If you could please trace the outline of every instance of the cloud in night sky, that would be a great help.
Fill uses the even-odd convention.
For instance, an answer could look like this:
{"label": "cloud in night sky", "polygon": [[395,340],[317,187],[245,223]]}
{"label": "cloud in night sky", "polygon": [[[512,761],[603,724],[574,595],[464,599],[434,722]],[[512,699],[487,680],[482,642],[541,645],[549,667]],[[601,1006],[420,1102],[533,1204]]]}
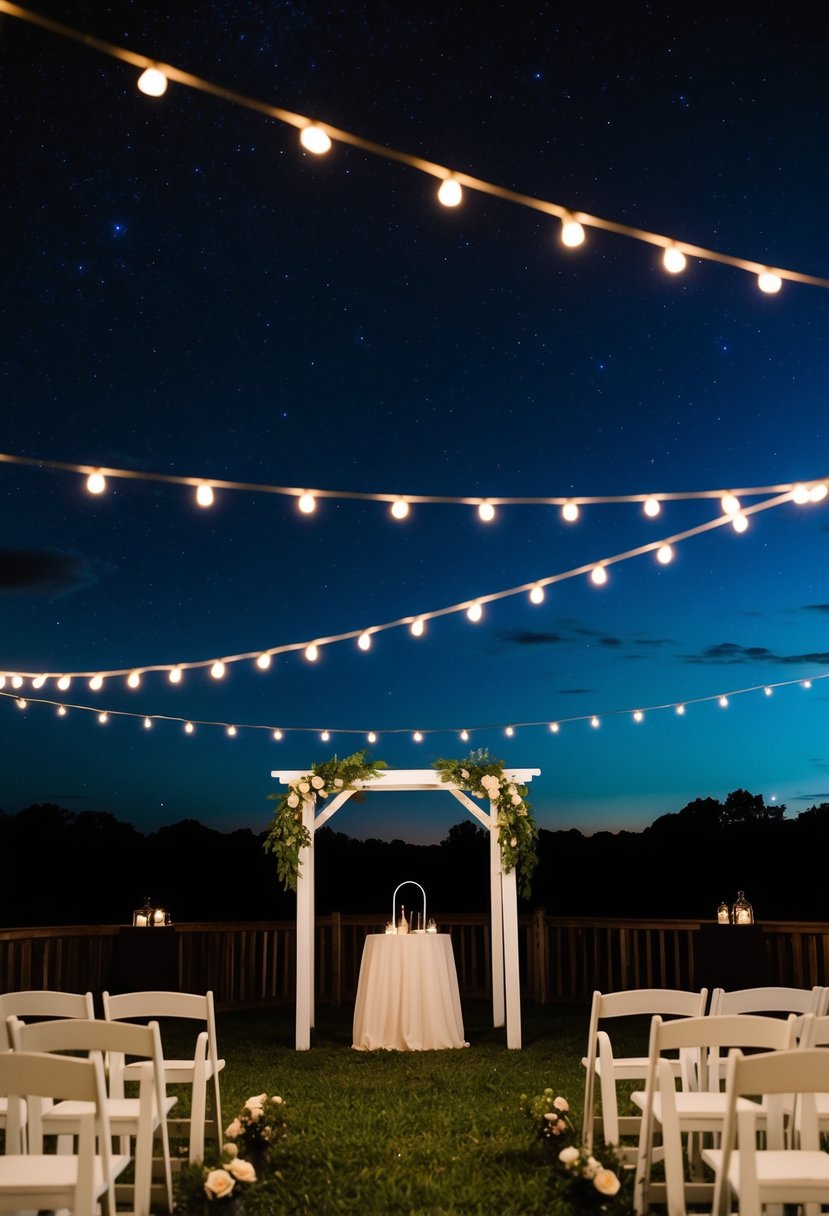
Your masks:
{"label": "cloud in night sky", "polygon": [[565,637],[557,633],[550,631],[516,630],[506,630],[500,632],[498,636],[503,641],[522,646],[532,646],[558,644],[566,641]]}
{"label": "cloud in night sky", "polygon": [[777,654],[764,647],[745,647],[736,643],[724,642],[710,646],[697,654],[690,654],[683,656],[686,662],[693,663],[730,666],[744,663],[751,664],[762,662],[779,665],[790,665],[807,664],[829,665],[829,652],[806,652],[789,655]]}
{"label": "cloud in night sky", "polygon": [[14,595],[57,596],[67,595],[98,582],[101,574],[101,564],[93,562],[85,556],[69,551],[53,549],[0,549],[0,594]]}

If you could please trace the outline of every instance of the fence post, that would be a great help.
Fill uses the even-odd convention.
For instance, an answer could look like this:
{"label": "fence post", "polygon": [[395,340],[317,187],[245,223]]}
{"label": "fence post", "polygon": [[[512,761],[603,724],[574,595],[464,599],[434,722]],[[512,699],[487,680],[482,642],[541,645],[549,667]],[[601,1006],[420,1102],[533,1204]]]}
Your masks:
{"label": "fence post", "polygon": [[342,1002],[342,918],[340,912],[331,912],[331,1000],[334,1007],[339,1007]]}
{"label": "fence post", "polygon": [[546,922],[545,909],[537,907],[532,914],[533,977],[533,998],[536,1004],[543,1005],[547,1003],[548,995],[548,939]]}

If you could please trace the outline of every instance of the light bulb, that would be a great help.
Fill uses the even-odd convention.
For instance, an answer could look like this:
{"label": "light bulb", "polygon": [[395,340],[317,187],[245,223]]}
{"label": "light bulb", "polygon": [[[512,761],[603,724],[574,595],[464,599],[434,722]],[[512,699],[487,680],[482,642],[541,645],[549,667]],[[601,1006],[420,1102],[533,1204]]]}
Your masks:
{"label": "light bulb", "polygon": [[596,716],[592,716],[590,725],[594,728],[598,728],[600,724],[599,718]]}
{"label": "light bulb", "polygon": [[425,626],[424,621],[422,617],[418,617],[411,623],[410,630],[413,636],[420,637],[423,635]]}
{"label": "light bulb", "polygon": [[67,712],[65,705],[59,705],[57,712],[58,716],[66,716]]}
{"label": "light bulb", "polygon": [[65,691],[70,687],[71,679],[68,675],[64,675],[60,677],[57,683],[58,690]]}
{"label": "light bulb", "polygon": [[100,690],[103,684],[103,679],[101,675],[95,674],[89,681],[89,688],[94,691]]}
{"label": "light bulb", "polygon": [[728,703],[728,699],[725,695],[721,695],[719,699],[719,703],[720,707],[724,708],[728,707],[729,701]]}
{"label": "light bulb", "polygon": [[687,262],[685,255],[679,248],[674,245],[670,245],[665,248],[663,255],[663,266],[669,273],[674,274],[680,273],[686,268]]}
{"label": "light bulb", "polygon": [[210,507],[214,502],[214,493],[212,487],[206,483],[202,483],[197,487],[196,494],[196,500],[198,505],[203,508]]}
{"label": "light bulb", "polygon": [[583,225],[571,215],[566,215],[562,218],[560,235],[562,244],[570,248],[574,248],[583,244],[585,240],[585,233]]}
{"label": "light bulb", "polygon": [[511,726],[507,726],[505,729],[505,735],[508,737],[514,737],[514,728]]}
{"label": "light bulb", "polygon": [[309,514],[314,512],[316,507],[316,501],[312,493],[306,492],[299,497],[298,504],[299,509],[302,513]]}
{"label": "light bulb", "polygon": [[551,722],[549,725],[549,729],[551,733],[559,733],[560,728],[558,722]]}
{"label": "light bulb", "polygon": [[320,735],[321,741],[327,743],[330,739],[330,735],[329,731],[325,730]]}
{"label": "light bulb", "polygon": [[643,509],[645,514],[650,518],[660,515],[661,505],[659,501],[656,497],[652,496],[645,500]]}
{"label": "light bulb", "polygon": [[721,506],[724,513],[728,515],[732,515],[738,513],[741,505],[739,499],[731,493],[724,495],[721,499]]}
{"label": "light bulb", "polygon": [[233,737],[237,736],[237,728],[233,725],[229,725],[226,732],[228,736]]}
{"label": "light bulb", "polygon": [[590,576],[593,583],[598,586],[606,584],[607,580],[607,573],[605,567],[600,565],[593,568]]}
{"label": "light bulb", "polygon": [[367,741],[372,744],[376,743],[377,736],[374,731],[370,731],[367,736]]}
{"label": "light bulb", "polygon": [[312,643],[305,648],[304,655],[307,661],[314,662],[318,659],[318,647]]}
{"label": "light bulb", "polygon": [[413,741],[417,743],[422,742],[423,738],[422,734],[419,730],[414,732],[413,737]]}
{"label": "light bulb", "polygon": [[478,507],[478,514],[480,519],[485,522],[491,522],[495,516],[495,509],[493,505],[486,501],[482,501]]}
{"label": "light bulb", "polygon": [[97,471],[89,474],[86,483],[86,487],[89,493],[96,495],[103,493],[106,488],[106,479],[102,473]]}
{"label": "light bulb", "polygon": [[466,615],[471,622],[479,622],[482,618],[483,611],[482,606],[478,601],[468,606]]}
{"label": "light bulb", "polygon": [[182,678],[182,671],[180,667],[177,666],[172,668],[169,672],[168,678],[170,683],[177,684],[181,682]]}
{"label": "light bulb", "polygon": [[465,729],[460,732],[460,740],[463,742],[468,742],[469,738],[468,732]]}
{"label": "light bulb", "polygon": [[5,675],[0,675],[0,689],[1,689],[5,687],[6,679]]}
{"label": "light bulb", "polygon": [[370,632],[365,631],[359,635],[358,642],[358,646],[361,650],[366,651],[370,649],[372,642]]}
{"label": "light bulb", "polygon": [[168,82],[167,78],[160,69],[150,67],[145,70],[138,79],[137,84],[139,91],[148,96],[159,97],[163,95],[166,91]]}
{"label": "light bulb", "polygon": [[19,675],[13,675],[11,682],[13,688],[18,689],[23,686],[23,678]]}
{"label": "light bulb", "polygon": [[749,524],[748,517],[739,512],[734,514],[731,521],[734,530],[739,533],[744,533],[748,528]]}
{"label": "light bulb", "polygon": [[633,715],[634,722],[640,723],[643,721],[644,715],[641,710],[636,710]]}
{"label": "light bulb", "polygon": [[32,688],[39,690],[44,686],[46,679],[45,675],[38,675],[32,679]]}
{"label": "light bulb", "polygon": [[780,276],[770,271],[764,271],[759,274],[757,278],[757,284],[760,290],[767,294],[776,294],[781,290],[782,284],[782,280]]}
{"label": "light bulb", "polygon": [[575,522],[579,517],[579,506],[574,502],[566,502],[562,507],[561,512],[562,518],[567,522]]}
{"label": "light bulb", "polygon": [[225,665],[222,661],[217,660],[211,665],[210,672],[212,678],[218,680],[223,678],[226,670]]}
{"label": "light bulb", "polygon": [[264,671],[270,668],[272,661],[272,656],[268,653],[261,653],[256,660],[256,664],[259,669]]}
{"label": "light bulb", "polygon": [[792,490],[792,501],[799,505],[802,505],[809,502],[810,498],[810,491],[805,485],[799,484]]}
{"label": "light bulb", "polygon": [[805,689],[809,689],[813,686],[811,680],[807,679],[802,681],[802,687]]}
{"label": "light bulb", "polygon": [[192,722],[187,722],[184,728],[186,734],[190,734],[194,733],[194,726]]}
{"label": "light bulb", "polygon": [[108,715],[106,711],[102,711],[98,716],[98,720],[99,724],[106,724],[108,721]]}
{"label": "light bulb", "polygon": [[306,150],[316,155],[323,155],[331,149],[332,143],[330,138],[324,129],[317,125],[311,124],[301,129],[300,136],[300,142]]}
{"label": "light bulb", "polygon": [[127,678],[128,687],[134,689],[139,687],[140,683],[140,674],[136,671],[132,671]]}
{"label": "light bulb", "polygon": [[684,704],[680,704],[676,706],[676,713],[681,716],[685,714],[685,708]]}
{"label": "light bulb", "polygon": [[392,516],[397,520],[401,520],[407,517],[410,510],[409,503],[404,499],[397,499],[392,504],[390,510]]}
{"label": "light bulb", "polygon": [[810,501],[814,503],[820,502],[826,497],[829,492],[825,483],[817,483],[810,491]]}
{"label": "light bulb", "polygon": [[27,709],[27,701],[23,698],[18,698],[16,702],[17,706],[21,709]]}
{"label": "light bulb", "polygon": [[772,695],[773,691],[771,687],[767,685],[764,689],[764,693],[767,697]]}
{"label": "light bulb", "polygon": [[273,739],[278,742],[282,740],[283,734],[281,730],[275,729],[273,733]]}
{"label": "light bulb", "polygon": [[144,719],[143,724],[145,729],[152,729],[152,719],[147,715]]}
{"label": "light bulb", "polygon": [[529,598],[532,603],[537,605],[542,603],[545,598],[545,592],[543,587],[536,585],[531,590],[529,594]]}
{"label": "light bulb", "polygon": [[673,549],[669,544],[665,543],[658,548],[656,555],[659,562],[664,565],[669,564],[673,558]]}
{"label": "light bulb", "polygon": [[460,184],[455,178],[448,178],[444,180],[439,188],[437,196],[441,204],[447,207],[454,207],[460,204],[462,200],[462,189]]}

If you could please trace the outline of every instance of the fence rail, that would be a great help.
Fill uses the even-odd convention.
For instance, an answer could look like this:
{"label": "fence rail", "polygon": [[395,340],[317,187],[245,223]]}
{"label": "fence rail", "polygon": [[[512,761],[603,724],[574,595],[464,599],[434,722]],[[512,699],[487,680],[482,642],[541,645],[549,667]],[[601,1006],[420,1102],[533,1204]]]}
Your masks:
{"label": "fence rail", "polygon": [[[107,988],[176,986],[185,991],[213,990],[220,1009],[293,1002],[295,978],[295,927],[293,922],[185,923],[170,929],[133,930],[118,926],[89,926],[0,929],[0,992],[40,988],[99,993]],[[710,980],[703,973],[704,944],[710,969],[710,943],[728,940],[698,921],[636,920],[548,917],[542,910],[519,917],[519,951],[523,998],[537,1003],[586,1002],[595,988],[607,991],[647,987],[697,988]],[[803,987],[829,983],[829,923],[765,922],[750,929],[751,940],[740,927],[722,930],[738,948],[753,943],[762,957],[763,982]],[[365,936],[383,929],[385,916],[332,914],[316,920],[316,1000],[336,1005],[354,1000]],[[491,998],[490,925],[488,914],[439,916],[440,929],[451,934],[462,998]],[[149,963],[152,984],[130,967]],[[724,972],[719,983],[731,987]],[[162,949],[169,968],[161,967]],[[131,955],[140,945],[141,957]]]}

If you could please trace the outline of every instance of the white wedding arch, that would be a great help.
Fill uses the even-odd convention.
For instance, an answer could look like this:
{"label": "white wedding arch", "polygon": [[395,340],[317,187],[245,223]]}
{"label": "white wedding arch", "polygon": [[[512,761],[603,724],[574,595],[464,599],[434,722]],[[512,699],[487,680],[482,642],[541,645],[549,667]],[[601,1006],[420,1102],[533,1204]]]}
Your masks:
{"label": "white wedding arch", "polygon": [[[362,784],[361,791],[447,791],[489,831],[490,843],[491,937],[493,1021],[495,1027],[506,1026],[507,1048],[521,1048],[520,987],[519,974],[517,894],[515,869],[505,872],[502,867],[496,804],[491,803],[488,812],[458,786],[443,781],[434,769],[385,770]],[[297,888],[296,966],[296,1050],[308,1050],[314,1018],[314,932],[315,922],[314,839],[316,830],[326,823],[358,790],[344,789],[329,798],[318,814],[312,791],[302,798],[302,824],[308,831],[312,843],[300,852]],[[504,775],[509,781],[527,785],[541,769],[505,768]],[[276,770],[270,775],[284,785],[291,785],[307,775],[308,770]]]}

